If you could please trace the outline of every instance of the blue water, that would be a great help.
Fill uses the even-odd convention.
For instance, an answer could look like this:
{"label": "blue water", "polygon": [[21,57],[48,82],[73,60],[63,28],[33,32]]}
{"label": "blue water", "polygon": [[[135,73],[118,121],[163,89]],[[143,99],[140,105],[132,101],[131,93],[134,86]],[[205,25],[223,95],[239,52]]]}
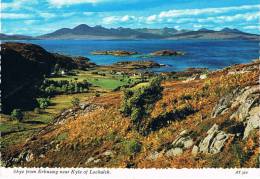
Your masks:
{"label": "blue water", "polygon": [[[178,40],[180,41],[159,40],[126,41],[112,41],[90,40],[33,40],[31,41],[22,41],[24,42],[37,44],[49,51],[72,56],[84,56],[89,58],[98,65],[108,65],[119,61],[134,60],[152,60],[161,64],[167,65],[166,67],[156,68],[152,71],[180,71],[190,67],[194,67],[207,68],[211,70],[220,69],[230,65],[249,62],[259,57],[258,49],[259,50],[258,42],[254,41],[243,41],[211,40]],[[185,56],[179,56],[147,58],[146,59],[138,57],[121,57],[97,55],[91,55],[90,52],[100,50],[119,50],[136,51],[140,53],[147,54],[158,50],[162,50],[164,49],[168,49],[186,52]]]}

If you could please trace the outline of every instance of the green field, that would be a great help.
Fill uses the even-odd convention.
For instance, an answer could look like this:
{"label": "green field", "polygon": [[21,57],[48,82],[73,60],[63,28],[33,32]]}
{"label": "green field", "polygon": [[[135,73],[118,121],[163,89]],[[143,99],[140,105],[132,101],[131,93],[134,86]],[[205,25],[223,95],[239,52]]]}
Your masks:
{"label": "green field", "polygon": [[93,74],[94,71],[76,71],[77,75],[76,76],[72,76],[56,77],[50,78],[48,79],[57,81],[62,80],[68,80],[68,81],[72,80],[76,80],[80,82],[81,82],[84,80],[86,80],[91,83],[94,87],[98,87],[105,90],[112,90],[124,85],[134,82],[139,78],[134,77],[130,77],[121,75],[112,75],[108,73],[102,73],[106,75],[104,76],[97,74]]}
{"label": "green field", "polygon": [[44,127],[48,124],[53,121],[54,117],[58,114],[63,110],[72,107],[71,100],[74,97],[78,98],[82,101],[86,101],[89,96],[93,95],[93,93],[80,93],[82,94],[60,95],[59,95],[53,98],[51,98],[51,105],[47,108],[44,110],[42,110],[40,114],[37,114],[33,111],[28,111],[24,112],[24,117],[22,122],[16,121],[18,120],[13,119],[9,116],[1,114],[1,121],[0,130],[2,134],[2,136],[0,140],[3,146],[5,147],[11,144],[15,144],[25,140],[43,127]]}
{"label": "green field", "polygon": [[[81,102],[87,100],[91,96],[93,96],[98,93],[101,94],[115,89],[121,86],[133,83],[140,81],[138,77],[129,77],[125,75],[113,75],[106,71],[101,73],[97,71],[75,71],[76,75],[48,78],[51,80],[59,81],[60,80],[76,81],[81,82],[84,80],[86,80],[93,85],[87,93],[83,93],[64,95],[58,95],[51,98],[51,105],[37,113],[33,111],[27,111],[23,112],[24,116],[22,122],[20,122],[14,119],[10,118],[10,116],[1,114],[1,123],[0,130],[3,134],[0,140],[4,148],[11,144],[15,144],[24,141],[42,128],[51,123],[58,114],[65,109],[72,107],[71,101],[73,97],[79,98]],[[141,83],[135,86],[140,87],[146,84],[145,83]]]}

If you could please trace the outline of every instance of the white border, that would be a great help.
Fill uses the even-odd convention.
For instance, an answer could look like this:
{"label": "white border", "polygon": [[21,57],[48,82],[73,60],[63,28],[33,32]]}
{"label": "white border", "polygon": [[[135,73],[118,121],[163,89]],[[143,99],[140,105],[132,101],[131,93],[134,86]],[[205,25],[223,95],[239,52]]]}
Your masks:
{"label": "white border", "polygon": [[[260,169],[117,169],[95,168],[92,169],[88,168],[0,168],[0,179],[38,179],[42,178],[47,179],[67,178],[72,179],[85,178],[104,179],[102,178],[111,179],[142,179],[146,178],[153,179],[199,179],[205,178],[210,179],[218,178],[219,179],[232,179],[247,178],[253,179],[260,178]],[[105,171],[109,174],[90,174],[94,171]],[[39,170],[46,171],[57,172],[52,174],[43,173],[39,174],[38,172]],[[35,171],[37,174],[26,174],[26,171]],[[25,173],[21,174],[15,173],[17,170]],[[67,171],[67,174],[61,174],[62,171]],[[76,174],[76,172],[81,172],[81,174]]]}

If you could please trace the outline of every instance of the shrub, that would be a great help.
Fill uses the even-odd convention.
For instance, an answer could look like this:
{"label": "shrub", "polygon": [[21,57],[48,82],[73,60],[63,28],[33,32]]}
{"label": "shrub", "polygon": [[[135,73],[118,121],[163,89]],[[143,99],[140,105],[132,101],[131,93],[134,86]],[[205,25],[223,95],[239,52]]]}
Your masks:
{"label": "shrub", "polygon": [[123,102],[121,106],[121,112],[126,116],[130,116],[132,120],[133,123],[138,130],[140,130],[141,124],[146,121],[142,121],[142,119],[149,116],[153,106],[154,106],[154,103],[162,97],[162,91],[163,89],[160,84],[161,84],[161,78],[153,78],[149,83],[149,84],[143,87],[136,89],[128,89],[124,91],[124,97]]}
{"label": "shrub", "polygon": [[134,139],[132,139],[128,141],[125,141],[123,147],[124,145],[124,152],[128,155],[132,155],[137,153],[141,151],[141,143]]}
{"label": "shrub", "polygon": [[50,104],[50,99],[48,98],[38,98],[36,99],[38,104],[39,108],[44,109],[46,109]]}
{"label": "shrub", "polygon": [[22,112],[21,109],[14,109],[11,113],[11,117],[12,117],[20,121],[24,118],[22,117],[24,117]]}
{"label": "shrub", "polygon": [[72,81],[65,80],[57,81],[45,79],[40,88],[41,93],[44,95],[49,96],[53,95],[62,94],[78,93],[87,91],[91,85],[87,80],[83,80],[82,82],[78,82],[78,78],[74,78],[74,81],[70,80]]}
{"label": "shrub", "polygon": [[78,107],[80,103],[80,102],[79,98],[73,97],[71,101],[71,103],[73,106],[74,107]]}

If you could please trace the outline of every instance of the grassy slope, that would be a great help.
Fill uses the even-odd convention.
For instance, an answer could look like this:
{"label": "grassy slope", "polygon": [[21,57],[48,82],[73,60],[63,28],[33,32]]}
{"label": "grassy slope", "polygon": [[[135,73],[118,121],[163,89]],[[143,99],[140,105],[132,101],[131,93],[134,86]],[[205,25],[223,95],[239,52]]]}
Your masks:
{"label": "grassy slope", "polygon": [[[78,98],[82,101],[86,101],[90,96],[94,96],[96,92],[106,92],[114,89],[120,86],[127,84],[130,78],[119,75],[112,75],[107,73],[105,77],[97,74],[92,74],[93,71],[77,71],[77,76],[69,76],[54,78],[49,79],[56,80],[75,80],[76,77],[78,81],[88,80],[91,84],[92,83],[94,87],[92,87],[89,93],[76,94],[66,95],[60,95],[56,96],[51,99],[51,106],[44,110],[39,114],[37,114],[33,111],[24,112],[24,118],[22,123],[16,120],[12,120],[9,116],[1,115],[1,121],[0,130],[2,133],[2,137],[0,140],[2,143],[2,147],[8,147],[8,145],[20,143],[24,141],[34,133],[39,131],[39,130],[47,125],[53,121],[53,118],[63,110],[72,107],[71,103],[71,99],[74,97]],[[133,83],[137,78],[131,78]]]}
{"label": "grassy slope", "polygon": [[2,147],[6,147],[10,144],[15,144],[24,141],[34,133],[38,131],[42,128],[49,124],[51,121],[52,123],[53,118],[63,110],[72,107],[71,102],[72,97],[76,97],[84,101],[90,96],[94,94],[92,93],[81,93],[83,94],[64,95],[60,95],[55,97],[51,99],[51,106],[50,106],[44,110],[39,114],[34,113],[36,112],[30,111],[24,112],[24,118],[22,122],[15,120],[6,115],[1,115],[1,121],[0,130],[2,134],[1,140],[2,144]]}
{"label": "grassy slope", "polygon": [[[174,140],[180,132],[186,129],[193,132],[193,138],[197,141],[206,135],[207,130],[215,123],[220,125],[224,123],[230,114],[223,115],[216,118],[214,120],[210,119],[211,112],[219,98],[238,86],[244,86],[256,84],[259,74],[259,70],[241,75],[227,75],[227,71],[212,73],[207,80],[197,80],[187,83],[179,81],[167,81],[163,83],[164,89],[163,94],[163,98],[156,103],[151,116],[157,116],[166,111],[170,111],[187,104],[198,110],[194,115],[191,115],[179,121],[172,121],[166,126],[156,131],[145,137],[139,134],[133,129],[129,118],[124,118],[119,112],[122,95],[122,92],[112,92],[100,97],[94,97],[90,102],[97,105],[101,105],[104,107],[79,117],[75,120],[70,120],[65,124],[56,126],[55,129],[40,136],[36,142],[30,144],[31,150],[37,150],[37,146],[40,146],[51,141],[59,141],[60,150],[58,152],[52,149],[49,150],[45,158],[37,158],[33,161],[26,164],[26,166],[50,166],[54,167],[58,166],[69,167],[127,167],[131,166],[140,167],[154,167],[158,168],[167,167],[193,167],[256,167],[256,160],[258,153],[256,150],[250,158],[242,159],[243,155],[239,149],[247,146],[248,140],[243,143],[234,144],[228,143],[222,153],[216,155],[200,155],[193,157],[190,150],[186,151],[183,155],[174,158],[161,156],[156,160],[152,161],[146,158],[151,152],[159,149],[160,147],[165,146]],[[140,152],[135,155],[128,153],[125,149],[125,144],[129,141],[134,139],[142,143],[142,148]],[[103,160],[96,164],[90,164],[84,163],[92,156],[97,156]],[[115,152],[115,157],[111,158],[100,155],[107,150],[111,150]],[[258,134],[250,138],[253,142],[253,148],[258,145],[256,139]],[[182,98],[187,95],[191,96],[190,101]]]}
{"label": "grassy slope", "polygon": [[88,80],[94,86],[96,86],[103,89],[110,90],[116,89],[117,87],[125,85],[128,83],[129,79],[135,82],[136,78],[131,78],[120,75],[112,75],[108,73],[102,73],[106,75],[107,76],[104,76],[96,74],[91,74],[95,71],[78,71],[78,72],[77,76],[69,76],[54,78],[49,78],[52,80],[74,80],[76,77],[78,81]]}
{"label": "grassy slope", "polygon": [[[152,161],[146,158],[153,152],[164,146],[166,146],[174,140],[180,132],[186,129],[192,131],[195,142],[199,141],[206,133],[209,128],[216,123],[220,125],[225,123],[229,116],[229,113],[218,117],[213,120],[210,117],[212,109],[220,98],[238,86],[256,85],[260,71],[255,71],[248,73],[237,75],[227,75],[227,70],[211,73],[208,79],[202,80],[195,80],[187,83],[180,81],[169,80],[164,82],[163,98],[156,103],[151,116],[155,117],[167,111],[180,108],[181,106],[189,104],[198,111],[194,114],[189,116],[179,121],[171,121],[168,125],[154,132],[147,136],[143,136],[139,134],[133,129],[129,118],[124,117],[119,113],[122,96],[122,92],[110,92],[98,97],[94,97],[88,100],[92,103],[103,107],[79,117],[75,120],[69,120],[64,124],[56,126],[50,131],[37,137],[36,141],[29,144],[31,150],[37,151],[40,146],[55,140],[60,149],[57,152],[54,147],[48,150],[44,158],[35,158],[35,160],[25,164],[26,166],[77,167],[127,167],[131,166],[140,167],[154,167],[158,168],[171,167],[183,168],[206,167],[256,167],[255,161],[258,156],[258,152],[255,148],[258,144],[256,139],[260,135],[253,136],[243,143],[234,144],[228,143],[225,147],[222,153],[215,155],[200,155],[193,157],[190,150],[185,151],[183,155],[174,158],[161,156],[156,160]],[[139,141],[142,145],[141,151],[136,154],[129,154],[125,149],[127,142],[133,139]],[[244,158],[243,148],[247,147],[249,139],[253,140],[253,145],[254,153],[248,158]],[[97,157],[103,160],[96,164],[86,163],[89,157]],[[115,154],[114,158],[100,155],[107,150],[112,150]],[[10,152],[18,150],[23,146],[10,147]],[[190,96],[191,98],[187,100],[182,96]]]}

